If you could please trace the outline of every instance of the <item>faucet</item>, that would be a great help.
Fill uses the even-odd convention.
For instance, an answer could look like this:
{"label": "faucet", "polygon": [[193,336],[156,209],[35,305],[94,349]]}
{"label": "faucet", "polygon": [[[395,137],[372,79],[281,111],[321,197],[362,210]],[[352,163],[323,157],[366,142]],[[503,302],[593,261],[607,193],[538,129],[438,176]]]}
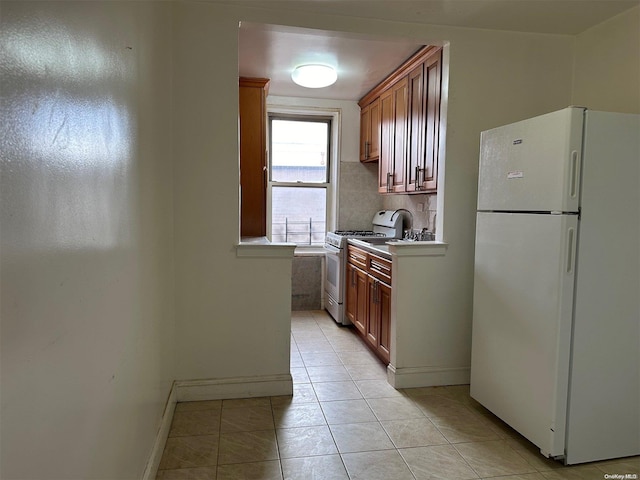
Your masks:
{"label": "faucet", "polygon": [[[397,209],[394,213],[394,215],[399,212],[406,212],[409,214],[410,218],[410,222],[408,230],[409,230],[409,237],[411,237],[413,229],[413,214],[409,210],[402,208],[401,209]],[[392,217],[393,219],[393,214]]]}

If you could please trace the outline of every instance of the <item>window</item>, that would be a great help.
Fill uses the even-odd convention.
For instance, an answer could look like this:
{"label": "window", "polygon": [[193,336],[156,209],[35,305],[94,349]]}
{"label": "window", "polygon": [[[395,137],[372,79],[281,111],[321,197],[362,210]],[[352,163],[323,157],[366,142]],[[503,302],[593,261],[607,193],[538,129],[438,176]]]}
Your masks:
{"label": "window", "polygon": [[270,114],[269,119],[270,145],[269,182],[270,237],[273,242],[288,242],[300,245],[322,245],[327,229],[332,193],[331,170],[332,117],[317,117]]}

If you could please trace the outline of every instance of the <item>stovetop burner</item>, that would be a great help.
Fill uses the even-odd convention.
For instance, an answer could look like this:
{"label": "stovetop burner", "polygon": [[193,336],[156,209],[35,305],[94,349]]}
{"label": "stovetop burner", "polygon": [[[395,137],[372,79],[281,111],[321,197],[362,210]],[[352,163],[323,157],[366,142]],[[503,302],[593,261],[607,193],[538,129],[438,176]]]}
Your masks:
{"label": "stovetop burner", "polygon": [[366,230],[339,230],[332,232],[328,232],[325,239],[325,243],[338,248],[344,248],[347,242],[347,239],[358,238],[356,239],[375,237],[385,237],[386,235],[382,233]]}
{"label": "stovetop burner", "polygon": [[356,237],[382,236],[384,236],[384,234],[371,231],[367,230],[340,230],[332,232],[339,236]]}
{"label": "stovetop burner", "polygon": [[348,239],[360,239],[372,237],[402,238],[403,217],[398,214],[399,210],[377,211],[372,220],[372,230],[339,230],[332,232],[328,232],[325,238],[325,244],[338,248],[345,248]]}

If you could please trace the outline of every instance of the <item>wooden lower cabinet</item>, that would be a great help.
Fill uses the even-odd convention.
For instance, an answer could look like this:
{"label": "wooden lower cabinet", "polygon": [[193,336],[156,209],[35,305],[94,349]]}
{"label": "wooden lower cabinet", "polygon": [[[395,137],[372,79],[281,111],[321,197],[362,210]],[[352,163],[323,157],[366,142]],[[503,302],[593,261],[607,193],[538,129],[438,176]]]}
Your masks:
{"label": "wooden lower cabinet", "polygon": [[388,364],[390,361],[390,346],[391,336],[390,327],[391,323],[390,319],[391,315],[391,287],[379,281],[379,295],[378,308],[377,308],[379,316],[379,330],[377,342],[377,351],[379,356]]}
{"label": "wooden lower cabinet", "polygon": [[371,347],[377,349],[378,335],[377,294],[378,285],[380,282],[371,276],[367,276],[367,296],[368,316],[365,331],[365,339]]}
{"label": "wooden lower cabinet", "polygon": [[366,293],[368,275],[363,271],[348,262],[346,277],[347,284],[346,301],[346,316],[354,325],[361,335],[365,335],[368,313],[368,309]]}
{"label": "wooden lower cabinet", "polygon": [[[377,278],[381,275],[379,270],[365,271],[351,263],[347,263],[347,269],[346,314],[366,343],[379,357],[387,365],[390,360],[390,344],[391,286]],[[367,258],[367,264],[378,264],[382,261],[388,263],[390,273],[390,262],[379,258],[355,247],[348,246],[350,262],[363,257]],[[392,280],[389,275],[388,281]]]}

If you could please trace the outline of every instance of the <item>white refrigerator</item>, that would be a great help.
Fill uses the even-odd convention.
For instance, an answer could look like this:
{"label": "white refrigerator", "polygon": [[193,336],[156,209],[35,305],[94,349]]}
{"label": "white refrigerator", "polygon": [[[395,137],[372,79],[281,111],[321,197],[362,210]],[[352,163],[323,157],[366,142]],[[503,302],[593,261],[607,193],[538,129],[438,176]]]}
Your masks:
{"label": "white refrigerator", "polygon": [[541,449],[542,454],[571,464],[640,454],[640,116],[593,111],[572,107],[481,133],[475,258],[471,377],[471,396]]}

